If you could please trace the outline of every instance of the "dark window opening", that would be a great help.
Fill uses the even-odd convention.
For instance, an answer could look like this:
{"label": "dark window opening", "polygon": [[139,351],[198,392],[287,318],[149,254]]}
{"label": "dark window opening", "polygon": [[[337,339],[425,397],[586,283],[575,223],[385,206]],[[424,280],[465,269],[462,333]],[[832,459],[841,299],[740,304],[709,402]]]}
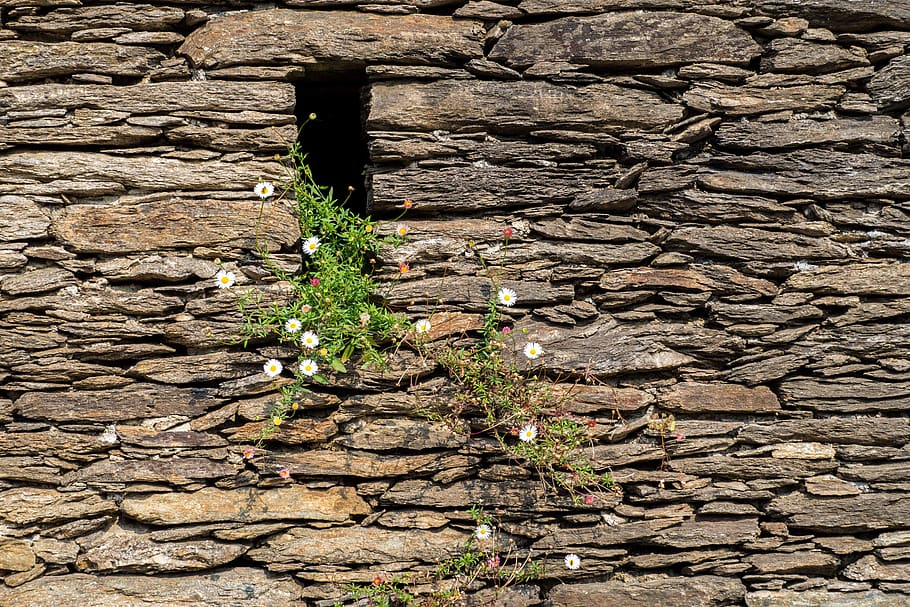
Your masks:
{"label": "dark window opening", "polygon": [[296,84],[296,109],[298,124],[302,124],[310,114],[316,114],[315,120],[311,120],[301,131],[300,143],[318,185],[332,187],[335,198],[340,201],[347,199],[346,208],[364,216],[367,211],[367,196],[364,173],[368,158],[365,124],[365,88],[367,83],[365,71],[359,70],[339,72],[318,72],[310,74]]}

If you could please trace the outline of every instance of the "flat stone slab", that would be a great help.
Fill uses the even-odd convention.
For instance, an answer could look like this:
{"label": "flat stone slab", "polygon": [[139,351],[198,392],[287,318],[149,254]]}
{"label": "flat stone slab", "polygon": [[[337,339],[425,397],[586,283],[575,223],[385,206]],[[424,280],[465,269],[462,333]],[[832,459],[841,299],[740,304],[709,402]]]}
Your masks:
{"label": "flat stone slab", "polygon": [[514,133],[545,129],[562,129],[615,132],[625,130],[659,131],[682,118],[683,108],[678,104],[668,103],[652,92],[620,87],[606,83],[570,88],[539,81],[502,82],[483,80],[443,80],[431,83],[376,83],[371,87],[372,99],[367,128],[373,130],[440,130],[455,131],[482,127],[494,132]]}
{"label": "flat stone slab", "polygon": [[450,65],[461,59],[483,57],[484,30],[479,22],[467,20],[454,20],[447,16],[423,15],[381,15],[347,11],[319,11],[271,9],[228,15],[213,19],[187,37],[177,53],[187,56],[195,66],[204,68],[225,67],[236,65],[303,64],[364,64]]}
{"label": "flat stone slab", "polygon": [[748,33],[726,20],[698,14],[657,11],[651,12],[631,11],[610,13],[588,17],[568,17],[540,24],[512,25],[491,51],[490,58],[518,68],[524,68],[541,61],[561,61],[601,68],[626,69],[657,68],[699,62],[745,65],[762,51]]}
{"label": "flat stone slab", "polygon": [[117,505],[111,500],[106,500],[97,493],[85,491],[63,493],[53,489],[23,487],[0,492],[0,520],[16,525],[44,524],[103,516],[117,512]]}
{"label": "flat stone slab", "polygon": [[315,565],[330,565],[340,563],[382,563],[417,560],[430,563],[439,562],[456,555],[463,548],[468,537],[468,533],[448,528],[434,531],[421,529],[393,530],[357,526],[351,527],[320,529],[298,527],[271,538],[263,547],[251,550],[247,553],[250,558],[269,563],[286,563],[298,565],[301,569]]}
{"label": "flat stone slab", "polygon": [[[76,251],[98,253],[127,253],[181,248],[229,246],[255,249],[258,242],[272,250],[287,248],[299,239],[299,224],[286,205],[269,204],[265,213],[260,214],[260,203],[253,201],[172,198],[165,200],[138,204],[110,205],[71,205],[55,215],[52,230],[61,241]],[[177,165],[176,169],[192,170],[190,166]]]}
{"label": "flat stone slab", "polygon": [[870,31],[881,29],[895,29],[900,30],[910,28],[910,3],[906,0],[894,0],[884,3],[877,0],[757,0],[752,5],[761,12],[775,16],[788,17],[798,16],[807,19],[812,27],[822,27],[837,31],[847,31],[851,32]]}
{"label": "flat stone slab", "polygon": [[296,607],[300,605],[300,587],[289,578],[277,578],[260,569],[248,568],[235,568],[203,575],[199,574],[184,576],[110,575],[104,576],[81,574],[43,577],[16,588],[0,588],[0,607],[72,607],[90,605],[94,607],[170,607],[178,605],[207,605],[213,607]]}
{"label": "flat stone slab", "polygon": [[875,589],[863,592],[837,592],[817,591],[800,592],[784,590],[782,591],[761,591],[748,593],[745,598],[747,607],[905,607],[909,604],[907,595],[902,593],[888,594]]}
{"label": "flat stone slab", "polygon": [[191,493],[172,493],[160,495],[126,497],[121,506],[125,515],[147,524],[164,525],[179,525],[220,521],[257,522],[287,519],[344,522],[351,516],[367,514],[372,510],[357,494],[352,487],[333,487],[326,490],[311,490],[297,485],[283,488],[265,490],[249,489],[223,490],[210,487]]}
{"label": "flat stone slab", "polygon": [[597,583],[561,584],[551,589],[550,598],[554,607],[628,607],[632,605],[646,605],[650,607],[716,607],[740,604],[745,594],[745,588],[739,580],[732,578],[712,576],[679,577],[651,576],[634,577],[628,576],[623,579]]}
{"label": "flat stone slab", "polygon": [[906,528],[910,523],[910,503],[905,494],[895,493],[871,493],[848,497],[817,498],[798,493],[773,499],[767,508],[769,513],[785,517],[788,525],[799,529],[816,530],[828,533],[863,532]]}
{"label": "flat stone slab", "polygon": [[663,407],[688,412],[730,412],[753,413],[770,413],[780,410],[780,404],[774,393],[768,388],[763,386],[752,388],[735,384],[714,384],[694,382],[680,382],[658,395],[658,402]]}
{"label": "flat stone slab", "polygon": [[890,264],[872,263],[852,263],[847,265],[827,266],[799,272],[791,276],[784,285],[785,290],[809,291],[822,294],[886,296],[903,296],[910,295],[910,263],[894,263]]}
{"label": "flat stone slab", "polygon": [[139,77],[148,73],[166,57],[161,53],[150,48],[103,43],[56,42],[52,43],[17,40],[5,40],[0,46],[0,79],[10,83],[23,82],[87,72],[122,77]]}
{"label": "flat stone slab", "polygon": [[295,103],[294,88],[292,84],[275,82],[190,81],[174,82],[143,83],[127,86],[41,84],[0,89],[0,112],[64,108],[75,110],[77,119],[80,111],[95,110],[109,110],[121,113],[146,114],[170,114],[176,112],[236,112],[239,119],[249,112],[269,112],[279,114],[292,114]]}
{"label": "flat stone slab", "polygon": [[127,388],[108,390],[65,392],[27,392],[16,401],[14,407],[22,415],[31,419],[47,419],[59,422],[73,421],[118,422],[130,419],[175,415],[198,416],[223,402],[213,397],[205,389],[185,389],[149,384],[136,383]]}

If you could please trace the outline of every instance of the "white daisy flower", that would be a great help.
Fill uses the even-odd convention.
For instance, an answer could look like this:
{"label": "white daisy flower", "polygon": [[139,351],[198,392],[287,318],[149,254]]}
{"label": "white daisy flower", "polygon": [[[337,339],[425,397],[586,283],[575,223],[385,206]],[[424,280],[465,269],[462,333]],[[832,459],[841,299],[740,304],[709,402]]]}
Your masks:
{"label": "white daisy flower", "polygon": [[492,531],[489,525],[482,524],[477,527],[475,531],[475,535],[478,540],[483,541],[490,539],[492,536]]}
{"label": "white daisy flower", "polygon": [[286,321],[285,326],[285,330],[289,333],[295,333],[300,331],[302,327],[302,324],[300,320],[296,318],[291,318]]}
{"label": "white daisy flower", "polygon": [[270,359],[264,364],[263,369],[266,375],[270,377],[276,377],[282,372],[283,368],[281,362],[275,359]]}
{"label": "white daisy flower", "polygon": [[403,237],[407,235],[409,231],[408,226],[404,224],[400,224],[396,227],[396,231],[397,235]]}
{"label": "white daisy flower", "polygon": [[580,568],[581,561],[579,556],[573,553],[571,553],[566,555],[564,561],[567,568],[571,570],[576,570]]}
{"label": "white daisy flower", "polygon": [[273,195],[274,191],[274,187],[272,183],[267,181],[259,181],[254,188],[254,193],[263,199],[267,198]]}
{"label": "white daisy flower", "polygon": [[311,359],[305,359],[299,363],[299,368],[301,373],[306,376],[311,377],[318,372],[318,366],[316,362]]}
{"label": "white daisy flower", "polygon": [[320,245],[320,241],[318,237],[313,236],[307,239],[303,244],[303,252],[308,255],[313,255]]}
{"label": "white daisy flower", "polygon": [[303,346],[309,349],[315,349],[319,344],[319,339],[315,332],[307,331],[302,334],[301,338],[301,342]]}
{"label": "white daisy flower", "polygon": [[498,290],[497,296],[499,303],[507,307],[512,307],[517,299],[515,291],[511,289],[507,288],[502,288]]}
{"label": "white daisy flower", "polygon": [[523,351],[525,356],[529,359],[533,360],[539,358],[543,354],[543,350],[540,344],[536,342],[528,342],[525,346]]}
{"label": "white daisy flower", "polygon": [[234,273],[223,269],[222,269],[215,275],[216,285],[222,289],[229,288],[234,285],[236,277]]}
{"label": "white daisy flower", "polygon": [[429,332],[431,328],[431,322],[427,319],[419,319],[415,325],[415,333],[420,334]]}
{"label": "white daisy flower", "polygon": [[519,432],[519,439],[523,442],[531,442],[535,440],[538,434],[538,431],[535,425],[529,424],[521,428]]}

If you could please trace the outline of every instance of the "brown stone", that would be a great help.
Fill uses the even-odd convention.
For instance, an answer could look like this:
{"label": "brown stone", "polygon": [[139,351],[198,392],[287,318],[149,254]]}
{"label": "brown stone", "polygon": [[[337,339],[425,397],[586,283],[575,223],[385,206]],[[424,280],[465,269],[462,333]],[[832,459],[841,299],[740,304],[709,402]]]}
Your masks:
{"label": "brown stone", "polygon": [[22,395],[15,403],[15,408],[21,415],[34,419],[48,419],[58,421],[92,421],[103,422],[173,415],[197,416],[221,403],[203,389],[185,389],[138,383],[124,389],[71,392],[29,392]]}
{"label": "brown stone", "polygon": [[236,468],[230,464],[199,457],[184,457],[180,458],[169,458],[133,460],[105,460],[96,462],[69,473],[63,479],[64,485],[77,484],[102,487],[109,484],[132,483],[140,482],[149,483],[169,483],[175,485],[187,485],[194,481],[216,479],[231,476],[236,472]]}
{"label": "brown stone", "polygon": [[[836,259],[850,257],[850,251],[846,246],[826,238],[812,237],[789,233],[749,228],[742,228],[725,226],[713,227],[684,227],[675,229],[665,245],[672,250],[736,260],[760,261],[815,259]],[[705,183],[727,189],[725,180],[731,173],[705,175]],[[730,189],[738,189],[739,185],[730,185]]]}
{"label": "brown stone", "polygon": [[372,101],[367,128],[378,130],[412,130],[429,131],[440,129],[449,131],[474,130],[481,127],[493,132],[524,133],[534,130],[556,128],[603,132],[617,132],[628,129],[658,131],[682,118],[682,108],[675,104],[666,103],[653,93],[632,89],[624,89],[611,84],[594,84],[576,89],[570,89],[539,81],[502,82],[481,80],[473,81],[455,80],[421,84],[379,83],[372,87]]}
{"label": "brown stone", "polygon": [[34,567],[36,562],[36,555],[25,541],[13,540],[0,543],[0,571],[27,571]]}
{"label": "brown stone", "polygon": [[695,83],[685,94],[684,98],[688,106],[705,112],[718,113],[736,117],[788,110],[803,112],[829,110],[833,108],[843,92],[843,86],[826,86],[810,84],[785,87],[766,88],[755,86],[731,86],[715,83]]}
{"label": "brown stone", "polygon": [[803,607],[906,607],[907,603],[906,594],[889,594],[876,590],[871,590],[855,592],[823,591],[816,590],[801,592],[787,590],[785,591],[759,591],[746,594],[746,606],[751,607],[792,607],[796,605]]}
{"label": "brown stone", "polygon": [[[699,169],[697,182],[706,189],[777,196],[784,195],[793,197],[802,196],[820,200],[851,198],[883,198],[907,199],[910,195],[908,171],[909,161],[885,158],[871,154],[852,154],[832,151],[807,150],[773,155],[758,153],[736,159],[715,159],[710,163],[716,167]],[[833,245],[822,242],[809,247],[809,253],[802,258],[812,258],[811,251],[823,245],[825,250],[831,250]],[[800,258],[794,251],[793,257]]]}
{"label": "brown stone", "polygon": [[865,51],[859,47],[844,48],[838,45],[820,44],[792,38],[779,38],[771,41],[769,54],[763,58],[762,65],[764,70],[772,72],[781,72],[805,74],[827,73],[869,65]]}
{"label": "brown stone", "polygon": [[679,289],[695,291],[711,291],[719,294],[744,293],[754,293],[762,295],[774,295],[777,290],[773,282],[744,275],[731,267],[720,265],[695,264],[683,269],[673,269],[641,268],[614,270],[605,274],[600,281],[600,287],[611,291],[627,289]]}
{"label": "brown stone", "polygon": [[[0,90],[0,112],[17,111],[33,111],[48,108],[62,108],[86,111],[84,108],[141,114],[169,114],[173,112],[200,111],[233,112],[241,119],[249,112],[292,113],[295,101],[293,85],[273,82],[186,81],[178,82],[144,83],[126,86],[74,85],[48,84],[12,87]],[[284,120],[294,118],[288,115]]]}
{"label": "brown stone", "polygon": [[711,412],[733,412],[768,413],[780,411],[780,404],[774,393],[766,387],[750,388],[735,384],[712,384],[693,382],[680,382],[658,395],[659,406],[670,409],[696,413]]}
{"label": "brown stone", "polygon": [[359,419],[345,425],[343,430],[347,435],[337,438],[334,443],[350,448],[381,451],[397,449],[418,450],[456,448],[465,444],[468,439],[468,427],[461,428],[461,432],[457,433],[446,423],[394,418],[383,418],[379,419]]}
{"label": "brown stone", "polygon": [[294,564],[298,568],[315,565],[329,565],[341,562],[354,563],[376,564],[417,559],[424,562],[437,563],[455,555],[461,551],[469,533],[448,528],[435,531],[413,529],[404,531],[379,529],[368,527],[338,527],[327,529],[317,529],[298,527],[269,539],[263,547],[250,550],[247,554],[249,558],[270,563],[283,563]]}
{"label": "brown stone", "polygon": [[717,456],[701,458],[679,458],[671,461],[671,469],[693,475],[748,480],[771,478],[802,478],[835,471],[839,465],[833,461],[801,460],[780,459],[757,457],[742,457]]}
{"label": "brown stone", "polygon": [[214,352],[209,354],[141,360],[127,371],[128,375],[165,384],[189,384],[222,381],[246,376],[250,374],[250,369],[262,362],[262,356],[249,352]]}
{"label": "brown stone", "polygon": [[820,499],[798,493],[794,493],[773,500],[768,506],[768,512],[775,515],[786,517],[787,524],[795,528],[839,533],[875,531],[904,528],[910,524],[910,504],[901,493],[871,493],[848,497],[840,497]]}
{"label": "brown stone", "polygon": [[121,506],[125,515],[147,524],[172,525],[221,521],[254,522],[285,519],[343,522],[351,516],[369,514],[370,508],[350,487],[335,487],[325,490],[311,490],[296,485],[282,488],[265,490],[250,489],[222,490],[209,487],[192,493],[174,493],[141,497],[126,497]]}
{"label": "brown stone", "polygon": [[774,553],[758,554],[747,557],[746,561],[750,563],[759,574],[813,574],[825,576],[832,576],[840,566],[840,559],[831,555],[816,551],[801,550],[793,553]]}
{"label": "brown stone", "polygon": [[155,7],[145,4],[131,4],[129,5],[97,6],[69,8],[61,8],[40,16],[26,14],[18,16],[7,23],[7,27],[16,31],[35,32],[46,34],[68,34],[81,30],[96,28],[129,28],[135,30],[151,30],[166,29],[179,24],[184,19],[184,10],[172,7]]}
{"label": "brown stone", "polygon": [[842,144],[863,145],[876,144],[895,147],[899,129],[897,121],[887,116],[871,116],[860,118],[839,118],[831,120],[816,120],[794,117],[787,121],[775,122],[745,121],[746,120],[723,122],[716,132],[716,141],[718,147],[736,150],[754,150],[799,148],[820,145]]}
{"label": "brown stone", "polygon": [[[0,44],[0,80],[8,82],[23,82],[70,75],[84,72],[122,77],[140,77],[151,71],[155,65],[164,59],[164,55],[154,50],[142,47],[127,47],[115,44],[62,42],[52,43],[18,40],[7,40]],[[4,107],[4,100],[0,95],[0,112]]]}
{"label": "brown stone", "polygon": [[884,6],[875,0],[812,0],[808,1],[798,0],[758,0],[755,5],[762,13],[785,16],[799,16],[808,19],[813,27],[823,27],[836,31],[870,31],[880,29],[907,29],[910,25],[910,7],[904,2],[899,2],[893,5]]}
{"label": "brown stone", "polygon": [[880,296],[895,296],[910,295],[910,263],[894,263],[890,264],[870,263],[853,263],[837,266],[827,266],[795,273],[785,284],[783,288],[825,294],[865,295]]}
{"label": "brown stone", "polygon": [[82,550],[75,562],[76,570],[83,572],[107,573],[120,572],[151,573],[170,572],[184,572],[212,568],[226,564],[243,554],[247,549],[244,545],[223,543],[205,539],[196,539],[186,542],[156,542],[146,534],[128,531],[116,525],[110,529],[79,540]]}
{"label": "brown stone", "polygon": [[818,379],[806,377],[794,377],[780,383],[780,393],[785,403],[799,403],[799,406],[826,412],[856,413],[880,410],[887,411],[902,411],[910,401],[910,382],[884,382],[872,379],[853,377]]}
{"label": "brown stone", "polygon": [[0,196],[0,240],[9,242],[18,240],[25,241],[32,239],[40,239],[47,236],[50,220],[47,212],[40,206],[27,197],[7,196]]}
{"label": "brown stone", "polygon": [[0,519],[13,524],[22,526],[36,524],[58,523],[73,520],[88,519],[118,512],[118,506],[112,501],[104,499],[95,493],[86,491],[61,493],[53,489],[46,489],[22,487],[0,492]]}
{"label": "brown stone", "polygon": [[58,607],[73,604],[74,596],[83,604],[90,596],[93,607],[120,607],[146,605],[178,605],[182,604],[231,605],[246,607],[295,607],[300,605],[301,592],[298,585],[290,579],[274,577],[259,569],[251,568],[233,568],[209,574],[196,574],[184,576],[109,575],[102,576],[81,574],[51,576],[30,582],[15,589],[0,589],[0,606]]}
{"label": "brown stone", "polygon": [[438,453],[431,453],[411,455],[398,454],[394,455],[384,455],[347,450],[343,451],[311,450],[306,452],[277,454],[262,462],[254,458],[254,464],[263,469],[270,469],[272,459],[276,465],[289,468],[293,476],[324,476],[328,477],[347,476],[363,478],[386,478],[438,472],[443,470],[465,468],[476,464],[478,459],[460,455],[446,455]]}
{"label": "brown stone", "polygon": [[415,65],[450,65],[464,59],[482,56],[483,31],[479,23],[442,16],[424,15],[387,16],[347,11],[319,11],[271,9],[242,13],[235,13],[212,20],[189,35],[178,52],[188,57],[194,66],[206,68],[226,67],[234,65],[313,64],[327,65],[401,63]]}
{"label": "brown stone", "polygon": [[79,252],[126,253],[168,248],[189,248],[199,246],[229,246],[255,249],[258,243],[273,250],[288,247],[299,238],[299,228],[296,220],[285,206],[273,205],[264,216],[260,216],[260,204],[253,202],[183,199],[128,205],[76,205],[68,207],[55,218],[53,232],[63,241]]}
{"label": "brown stone", "polygon": [[473,480],[458,481],[447,485],[441,485],[428,481],[415,479],[396,482],[381,496],[381,503],[392,505],[427,506],[441,508],[465,508],[473,504],[482,503],[489,506],[511,507],[529,511],[552,510],[557,503],[549,499],[545,488],[540,484],[516,481],[496,482]]}
{"label": "brown stone", "polygon": [[638,604],[654,607],[678,607],[683,604],[692,607],[717,607],[734,604],[742,600],[745,595],[745,588],[738,579],[712,576],[674,577],[656,576],[627,577],[621,580],[593,583],[559,584],[550,591],[550,599],[554,607],[589,607],[596,604],[600,607],[625,607]]}
{"label": "brown stone", "polygon": [[76,283],[73,273],[61,268],[43,268],[5,277],[0,282],[0,290],[9,295],[18,295],[43,292],[62,288]]}
{"label": "brown stone", "polygon": [[888,423],[882,423],[882,418],[863,416],[840,416],[815,419],[776,420],[770,423],[747,423],[738,434],[738,439],[744,442],[762,444],[791,441],[817,441],[825,443],[863,445],[879,445],[898,444],[910,431],[910,420],[902,417],[888,419]]}
{"label": "brown stone", "polygon": [[[702,61],[745,65],[762,51],[749,34],[727,21],[714,17],[690,13],[629,11],[615,12],[589,17],[567,17],[540,24],[516,25],[510,28],[491,51],[490,58],[522,69],[540,61],[563,61],[600,68],[619,69],[651,69]],[[672,36],[675,44],[668,46],[658,42]]]}
{"label": "brown stone", "polygon": [[844,568],[843,574],[845,578],[862,581],[867,580],[885,581],[906,582],[910,577],[910,563],[905,561],[884,563],[872,555],[867,555]]}

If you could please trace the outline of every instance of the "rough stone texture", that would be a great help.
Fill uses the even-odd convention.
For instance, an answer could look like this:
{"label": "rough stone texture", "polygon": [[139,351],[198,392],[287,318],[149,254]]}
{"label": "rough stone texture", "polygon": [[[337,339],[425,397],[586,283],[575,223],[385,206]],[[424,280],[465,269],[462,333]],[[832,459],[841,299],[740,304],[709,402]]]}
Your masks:
{"label": "rough stone texture", "polygon": [[[561,61],[601,68],[656,68],[703,61],[744,65],[760,53],[760,48],[748,34],[725,20],[703,15],[657,11],[653,12],[625,12],[586,17],[571,17],[533,25],[517,25],[509,29],[492,50],[489,57],[514,67],[523,68],[542,61]],[[715,41],[709,46],[702,43],[705,38]],[[663,43],[669,37],[673,38],[673,45]]]}
{"label": "rough stone texture", "polygon": [[609,84],[593,84],[573,90],[542,82],[505,83],[492,81],[441,81],[433,83],[404,85],[393,83],[373,85],[368,128],[379,130],[476,130],[480,127],[495,132],[513,133],[555,128],[585,131],[601,131],[613,132],[630,128],[652,131],[661,129],[681,118],[681,107],[663,102],[658,96],[648,92],[625,89]]}
{"label": "rough stone texture", "polygon": [[26,604],[32,607],[56,607],[71,604],[77,596],[80,604],[95,607],[141,607],[152,604],[187,605],[199,602],[242,607],[288,607],[299,605],[301,591],[289,578],[275,578],[256,568],[233,568],[214,573],[167,577],[153,577],[142,575],[95,576],[84,574],[54,576],[30,582],[14,590],[0,590],[0,605],[7,607]]}
{"label": "rough stone texture", "polygon": [[637,602],[658,607],[668,607],[684,604],[694,607],[711,607],[736,604],[741,601],[745,593],[745,588],[738,581],[727,578],[709,576],[686,578],[655,577],[632,578],[628,580],[581,584],[564,584],[555,587],[551,593],[554,606],[565,607],[586,607],[592,605],[594,601],[604,607],[623,607]]}
{"label": "rough stone texture", "polygon": [[[906,0],[766,0],[704,3],[693,0],[387,0],[289,0],[280,3],[0,0],[0,575],[0,605],[192,606],[353,606],[345,585],[411,572],[418,577],[461,550],[475,528],[465,511],[475,504],[499,519],[502,549],[544,561],[545,574],[497,597],[484,579],[471,592],[498,605],[698,605],[724,607],[889,607],[907,604],[910,363],[908,126],[910,7]],[[282,311],[290,292],[269,270],[307,273],[300,232],[285,200],[258,200],[252,185],[284,175],[277,160],[309,109],[298,95],[347,78],[361,101],[362,148],[368,209],[383,236],[406,222],[410,233],[401,246],[384,245],[375,259],[384,300],[411,320],[431,318],[430,348],[474,340],[496,287],[516,290],[517,305],[502,309],[506,357],[552,382],[558,404],[584,424],[585,454],[622,489],[587,498],[547,492],[529,460],[503,457],[478,413],[451,430],[419,413],[431,401],[452,404],[451,378],[405,345],[379,370],[354,365],[302,397],[294,416],[260,444],[296,353],[269,335],[239,345],[238,295]],[[264,377],[261,363],[276,356],[286,363],[282,378]],[[212,278],[221,268],[234,273],[237,285],[220,291]],[[541,343],[544,356],[528,362],[522,351],[527,340]],[[564,568],[567,553],[582,557],[579,570]],[[321,109],[315,123],[336,127]],[[398,219],[405,198],[415,206]]]}
{"label": "rough stone texture", "polygon": [[476,22],[426,15],[386,16],[361,13],[272,9],[231,15],[212,20],[189,36],[179,50],[197,66],[207,68],[247,64],[295,63],[299,64],[390,63],[421,64],[449,64],[461,59],[482,56],[482,30]]}
{"label": "rough stone texture", "polygon": [[264,492],[254,489],[241,489],[229,491],[208,488],[189,494],[176,493],[160,496],[126,498],[122,506],[125,515],[148,524],[165,525],[219,521],[258,522],[277,519],[331,521],[345,521],[351,516],[369,513],[371,508],[350,488],[333,488],[323,491],[313,491],[300,487],[289,487]]}

